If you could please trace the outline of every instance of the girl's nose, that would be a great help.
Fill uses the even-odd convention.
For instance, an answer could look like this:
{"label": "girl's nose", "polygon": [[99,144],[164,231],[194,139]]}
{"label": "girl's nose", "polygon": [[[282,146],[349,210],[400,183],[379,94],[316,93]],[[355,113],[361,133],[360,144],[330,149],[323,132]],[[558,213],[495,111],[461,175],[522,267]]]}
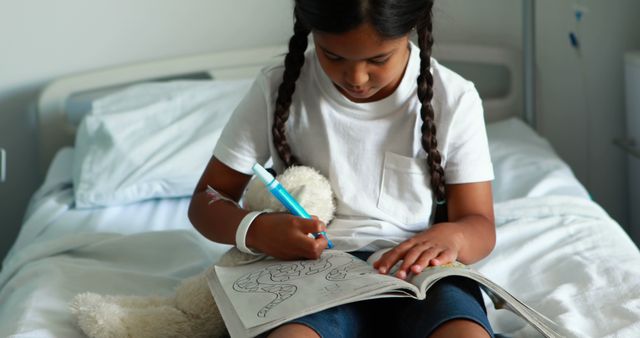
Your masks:
{"label": "girl's nose", "polygon": [[369,75],[367,71],[365,62],[356,62],[346,67],[344,74],[344,79],[346,83],[353,87],[357,87],[365,84],[369,79]]}

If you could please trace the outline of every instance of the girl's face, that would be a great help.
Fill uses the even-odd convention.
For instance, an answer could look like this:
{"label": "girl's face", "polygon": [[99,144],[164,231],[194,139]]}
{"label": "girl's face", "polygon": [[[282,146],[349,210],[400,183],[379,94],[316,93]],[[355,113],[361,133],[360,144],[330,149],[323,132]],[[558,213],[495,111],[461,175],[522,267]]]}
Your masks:
{"label": "girl's face", "polygon": [[346,33],[336,34],[313,32],[316,52],[322,68],[340,92],[352,101],[360,103],[377,101],[391,95],[400,82],[409,59],[409,35],[400,38],[390,39],[383,39],[370,24],[362,24],[355,29]]}

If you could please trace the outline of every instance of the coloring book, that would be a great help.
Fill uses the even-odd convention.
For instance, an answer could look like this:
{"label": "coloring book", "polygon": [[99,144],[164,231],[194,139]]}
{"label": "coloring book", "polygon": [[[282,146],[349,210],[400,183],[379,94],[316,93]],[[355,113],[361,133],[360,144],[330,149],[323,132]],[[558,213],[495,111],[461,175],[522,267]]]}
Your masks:
{"label": "coloring book", "polygon": [[213,266],[207,271],[208,283],[231,337],[252,337],[276,327],[290,320],[328,308],[342,304],[368,299],[387,297],[411,297],[423,299],[431,286],[442,278],[455,275],[467,277],[476,281],[493,302],[496,308],[508,309],[527,321],[546,337],[568,337],[555,323],[514,297],[505,290],[476,271],[462,264],[456,263],[435,267],[429,267],[417,275],[410,275],[405,281],[390,275],[383,275],[371,266],[383,252],[375,252],[366,262],[348,253],[334,250],[325,250],[318,260],[279,261],[270,257],[249,264],[229,267]]}

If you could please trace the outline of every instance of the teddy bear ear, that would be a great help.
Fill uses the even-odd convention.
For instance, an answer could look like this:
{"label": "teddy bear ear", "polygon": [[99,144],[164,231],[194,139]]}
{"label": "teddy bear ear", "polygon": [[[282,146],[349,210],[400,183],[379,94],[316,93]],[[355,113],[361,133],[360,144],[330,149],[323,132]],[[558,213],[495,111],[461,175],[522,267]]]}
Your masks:
{"label": "teddy bear ear", "polygon": [[291,189],[290,193],[297,201],[306,200],[308,197],[308,193],[307,195],[308,190],[306,185],[301,185]]}
{"label": "teddy bear ear", "polygon": [[[278,180],[287,190],[310,214],[318,216],[322,221],[328,224],[333,218],[335,210],[335,205],[334,198],[329,181],[316,170],[310,167],[302,166],[295,166],[287,169],[280,175],[276,176]],[[255,178],[250,181],[243,197],[243,206],[250,210],[261,210],[270,209],[276,211],[285,211],[284,206],[265,188],[263,183]]]}
{"label": "teddy bear ear", "polygon": [[249,183],[243,196],[242,201],[242,205],[249,210],[255,210],[253,211],[270,209],[274,211],[285,211],[285,207],[275,199],[260,180],[260,179],[254,177]]}

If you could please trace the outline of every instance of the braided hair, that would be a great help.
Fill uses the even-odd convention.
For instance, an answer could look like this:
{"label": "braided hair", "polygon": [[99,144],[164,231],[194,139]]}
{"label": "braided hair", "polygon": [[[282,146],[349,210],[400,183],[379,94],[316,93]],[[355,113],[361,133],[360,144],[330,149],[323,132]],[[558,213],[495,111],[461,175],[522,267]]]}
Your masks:
{"label": "braided hair", "polygon": [[433,93],[433,77],[430,71],[431,65],[431,53],[434,42],[433,35],[432,11],[433,1],[428,1],[428,9],[417,25],[418,45],[420,49],[420,72],[417,81],[417,94],[421,104],[420,116],[423,122],[421,129],[421,143],[423,148],[427,154],[427,163],[430,171],[431,183],[437,203],[442,203],[446,200],[445,195],[445,183],[444,170],[441,164],[441,155],[437,148],[436,128],[434,117],[434,111],[432,103]]}
{"label": "braided hair", "polygon": [[294,35],[290,38],[289,45],[289,50],[284,60],[285,69],[283,75],[283,80],[278,89],[278,93],[275,105],[274,119],[272,127],[272,134],[274,144],[279,156],[283,161],[286,167],[295,165],[299,165],[299,161],[291,152],[290,146],[286,138],[285,129],[285,125],[289,115],[289,109],[295,89],[295,83],[299,76],[302,67],[305,61],[304,54],[308,44],[308,36],[311,30],[303,25],[299,19],[296,19],[294,26]]}
{"label": "braided hair", "polygon": [[417,32],[420,55],[420,73],[417,79],[417,96],[421,103],[420,116],[422,121],[421,134],[421,144],[427,155],[427,163],[430,173],[430,180],[435,199],[438,204],[445,203],[445,182],[444,171],[441,163],[442,157],[437,148],[436,130],[433,107],[431,102],[433,97],[433,77],[430,71],[431,65],[431,53],[434,42],[432,16],[434,0],[295,0],[294,16],[295,18],[294,33],[289,42],[289,50],[284,61],[285,68],[282,82],[279,86],[272,128],[273,141],[279,156],[287,167],[300,164],[292,153],[285,134],[285,125],[289,115],[289,110],[296,83],[305,60],[304,54],[308,44],[308,36],[312,30],[327,33],[337,34],[347,32],[365,23],[370,23],[382,37],[391,39],[406,36],[415,28]]}

